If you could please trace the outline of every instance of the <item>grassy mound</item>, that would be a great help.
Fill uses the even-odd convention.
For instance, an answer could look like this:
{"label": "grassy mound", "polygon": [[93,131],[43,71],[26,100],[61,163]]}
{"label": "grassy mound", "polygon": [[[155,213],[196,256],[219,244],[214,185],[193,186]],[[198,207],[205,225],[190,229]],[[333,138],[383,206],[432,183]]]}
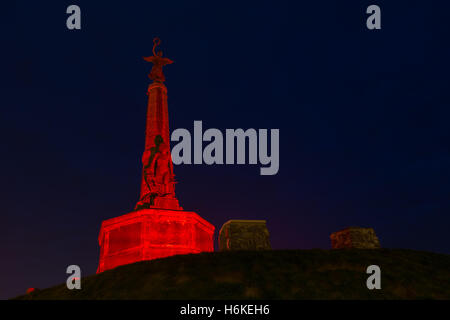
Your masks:
{"label": "grassy mound", "polygon": [[[408,250],[387,249],[367,250],[313,250],[248,251],[204,253],[195,255],[183,255],[150,261],[145,261],[123,266],[81,279],[82,290],[68,290],[64,284],[18,297],[17,299],[450,299],[450,255]],[[381,268],[381,290],[368,290],[366,286],[367,277],[366,267],[375,264]]]}

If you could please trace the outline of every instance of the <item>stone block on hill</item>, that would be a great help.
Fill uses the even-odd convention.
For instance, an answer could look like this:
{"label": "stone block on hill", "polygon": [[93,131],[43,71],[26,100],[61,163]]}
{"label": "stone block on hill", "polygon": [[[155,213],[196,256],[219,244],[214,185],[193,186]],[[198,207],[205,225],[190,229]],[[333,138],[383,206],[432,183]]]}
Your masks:
{"label": "stone block on hill", "polygon": [[219,251],[242,250],[270,250],[271,248],[268,229],[267,229],[265,220],[228,220],[222,227],[219,233]]}
{"label": "stone block on hill", "polygon": [[354,248],[359,249],[373,249],[380,248],[380,244],[378,239],[373,228],[350,227],[339,231],[335,232],[330,235],[332,249]]}

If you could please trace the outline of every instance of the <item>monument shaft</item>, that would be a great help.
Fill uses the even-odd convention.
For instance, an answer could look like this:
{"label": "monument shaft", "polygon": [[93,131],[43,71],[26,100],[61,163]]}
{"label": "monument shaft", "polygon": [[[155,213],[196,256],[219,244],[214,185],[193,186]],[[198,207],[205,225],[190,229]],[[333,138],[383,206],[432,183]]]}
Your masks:
{"label": "monument shaft", "polygon": [[167,94],[167,89],[162,82],[155,82],[149,85],[147,93],[148,97],[148,102],[146,128],[145,147],[142,159],[143,166],[140,198],[135,209],[150,208],[157,208],[178,210],[182,210],[175,196],[175,182],[173,170],[173,166],[170,153],[170,143],[169,124]]}
{"label": "monument shaft", "polygon": [[148,104],[147,115],[146,130],[145,149],[144,153],[150,153],[150,149],[154,146],[154,140],[157,135],[161,135],[165,142],[169,142],[169,123],[168,112],[167,93],[167,89],[163,83],[157,83],[157,82],[149,85],[147,93],[148,97]]}

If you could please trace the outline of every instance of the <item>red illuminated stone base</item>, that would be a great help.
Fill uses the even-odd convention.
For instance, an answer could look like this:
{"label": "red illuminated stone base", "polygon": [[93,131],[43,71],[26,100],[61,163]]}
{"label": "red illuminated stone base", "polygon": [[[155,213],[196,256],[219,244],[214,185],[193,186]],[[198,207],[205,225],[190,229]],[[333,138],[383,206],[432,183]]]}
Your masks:
{"label": "red illuminated stone base", "polygon": [[97,273],[123,265],[145,260],[150,260],[174,255],[214,251],[213,238],[214,226],[193,212],[162,209],[144,209],[103,221],[99,235],[100,259]]}

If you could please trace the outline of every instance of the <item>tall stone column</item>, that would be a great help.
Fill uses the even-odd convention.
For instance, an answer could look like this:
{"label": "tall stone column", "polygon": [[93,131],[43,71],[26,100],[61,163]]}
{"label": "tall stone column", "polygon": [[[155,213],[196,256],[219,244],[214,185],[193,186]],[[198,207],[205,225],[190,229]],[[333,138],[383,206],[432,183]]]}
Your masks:
{"label": "tall stone column", "polygon": [[155,82],[148,86],[147,94],[148,96],[148,102],[146,128],[145,148],[144,155],[150,152],[151,147],[155,146],[154,142],[156,135],[161,135],[165,142],[170,142],[169,129],[168,104],[167,101],[167,88],[163,83]]}
{"label": "tall stone column", "polygon": [[175,181],[170,151],[170,139],[167,94],[167,87],[161,82],[154,82],[149,85],[147,93],[148,97],[148,103],[146,123],[145,149],[142,158],[143,167],[140,198],[136,206],[136,210],[144,208],[160,208],[176,210],[182,210],[175,195]]}

